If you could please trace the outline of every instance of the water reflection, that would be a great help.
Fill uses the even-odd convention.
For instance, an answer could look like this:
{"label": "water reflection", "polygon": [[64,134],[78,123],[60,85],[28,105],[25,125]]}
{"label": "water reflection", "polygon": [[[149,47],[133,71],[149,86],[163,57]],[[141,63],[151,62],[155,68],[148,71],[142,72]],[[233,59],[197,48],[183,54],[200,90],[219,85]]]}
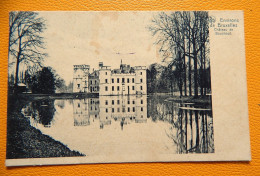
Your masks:
{"label": "water reflection", "polygon": [[116,121],[120,121],[120,124],[122,131],[124,126],[133,122],[137,123],[146,122],[147,118],[147,97],[145,96],[101,96],[100,98],[99,96],[100,104],[100,125],[103,129],[104,125],[110,125],[112,120]]}
{"label": "water reflection", "polygon": [[[60,141],[72,149],[77,150],[87,155],[93,154],[100,154],[105,151],[104,148],[108,150],[121,150],[127,153],[134,152],[130,146],[140,149],[141,148],[140,152],[155,150],[159,153],[167,153],[171,154],[178,153],[210,153],[214,152],[214,146],[213,123],[211,105],[186,103],[186,104],[175,103],[171,101],[167,101],[167,97],[163,96],[101,96],[98,98],[94,98],[62,100],[44,100],[32,102],[23,108],[22,112],[25,116],[30,118],[31,125],[39,129],[45,134],[49,135],[55,139]],[[106,132],[101,134],[100,130]]]}
{"label": "water reflection", "polygon": [[172,139],[174,143],[177,147],[177,153],[213,153],[214,151],[213,121],[212,114],[211,105],[207,104],[182,103],[176,103],[168,101],[164,98],[157,96],[153,96],[148,99],[148,116],[151,116],[152,120],[155,122],[159,120],[168,122],[172,125],[167,133],[167,136]]}
{"label": "water reflection", "polygon": [[45,100],[31,102],[22,110],[24,115],[28,117],[32,118],[34,119],[30,121],[34,123],[39,123],[43,125],[45,126],[43,127],[50,127],[52,122],[53,123],[54,123],[53,118],[56,110],[54,104],[54,100]]}
{"label": "water reflection", "polygon": [[142,123],[147,121],[147,96],[102,96],[98,98],[80,99],[71,100],[73,101],[73,106],[74,126],[85,126],[90,125],[91,118],[93,123],[95,120],[99,120],[100,128],[101,130],[107,125],[111,125],[112,121],[116,122],[120,122],[120,124],[122,131],[124,126],[133,122],[138,123]]}
{"label": "water reflection", "polygon": [[85,126],[90,125],[90,119],[89,108],[89,104],[88,99],[75,99],[77,100],[73,100],[73,110],[74,122],[74,126]]}

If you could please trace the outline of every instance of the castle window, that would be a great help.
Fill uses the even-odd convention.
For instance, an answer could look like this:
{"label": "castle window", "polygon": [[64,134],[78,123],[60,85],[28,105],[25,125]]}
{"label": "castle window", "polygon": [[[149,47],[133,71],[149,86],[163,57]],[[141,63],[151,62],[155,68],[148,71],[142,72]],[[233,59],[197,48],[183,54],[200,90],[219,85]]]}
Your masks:
{"label": "castle window", "polygon": [[128,112],[130,112],[130,108],[128,106]]}
{"label": "castle window", "polygon": [[106,99],[105,104],[108,105],[108,100],[107,101]]}
{"label": "castle window", "polygon": [[117,77],[117,83],[121,82],[120,81],[119,77],[118,79]]}
{"label": "castle window", "polygon": [[143,81],[141,78],[140,80],[141,84]]}
{"label": "castle window", "polygon": [[114,79],[112,78],[111,82],[112,80],[112,83],[114,83]]}
{"label": "castle window", "polygon": [[125,83],[125,78],[122,78],[122,83]]}
{"label": "castle window", "polygon": [[143,100],[141,100],[141,104],[143,104]]}
{"label": "castle window", "polygon": [[119,109],[118,107],[117,112],[120,112],[120,108]]}
{"label": "castle window", "polygon": [[141,107],[141,111],[143,111],[143,107]]}
{"label": "castle window", "polygon": [[131,82],[130,81],[129,77],[128,79],[127,77],[127,83]]}
{"label": "castle window", "polygon": [[117,100],[117,104],[120,104],[120,100]]}
{"label": "castle window", "polygon": [[105,79],[105,83],[108,83],[108,79]]}
{"label": "castle window", "polygon": [[108,113],[108,108],[106,108],[106,113]]}
{"label": "castle window", "polygon": [[132,83],[134,83],[134,78],[132,78]]}
{"label": "castle window", "polygon": [[120,89],[119,85],[118,87],[117,85],[117,91],[121,90]]}
{"label": "castle window", "polygon": [[133,107],[133,112],[135,112],[135,107]]}
{"label": "castle window", "polygon": [[78,107],[80,107],[80,103],[78,103]]}
{"label": "castle window", "polygon": [[132,90],[135,90],[135,88],[136,87],[132,86]]}
{"label": "castle window", "polygon": [[112,113],[114,113],[114,108],[112,108]]}
{"label": "castle window", "polygon": [[133,99],[132,104],[135,104],[135,101]]}
{"label": "castle window", "polygon": [[95,79],[95,84],[97,84],[97,81]]}
{"label": "castle window", "polygon": [[114,91],[114,86],[112,86],[112,91]]}
{"label": "castle window", "polygon": [[114,105],[114,100],[112,100],[112,105]]}
{"label": "castle window", "polygon": [[130,100],[128,100],[128,104],[130,104]]}
{"label": "castle window", "polygon": [[105,87],[105,91],[108,91],[108,87],[106,85]]}
{"label": "castle window", "polygon": [[91,83],[92,85],[92,81],[91,79]]}
{"label": "castle window", "polygon": [[80,88],[80,84],[76,84],[78,85],[78,88]]}
{"label": "castle window", "polygon": [[125,112],[125,108],[122,108],[122,112]]}
{"label": "castle window", "polygon": [[107,75],[107,72],[104,73]]}
{"label": "castle window", "polygon": [[143,90],[142,86],[140,86],[140,90]]}
{"label": "castle window", "polygon": [[140,72],[140,75],[142,75],[142,72]]}

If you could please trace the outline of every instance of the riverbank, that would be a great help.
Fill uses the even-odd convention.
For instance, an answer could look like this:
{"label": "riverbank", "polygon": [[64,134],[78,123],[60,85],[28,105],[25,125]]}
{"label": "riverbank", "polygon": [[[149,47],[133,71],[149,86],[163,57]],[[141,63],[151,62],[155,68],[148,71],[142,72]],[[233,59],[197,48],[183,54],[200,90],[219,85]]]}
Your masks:
{"label": "riverbank", "polygon": [[9,97],[8,102],[8,106],[7,129],[7,150],[6,157],[7,159],[24,158],[34,158],[57,157],[83,156],[86,156],[76,151],[71,151],[68,147],[61,143],[46,135],[42,134],[40,130],[38,130],[31,126],[28,118],[24,117],[21,113],[22,108],[26,102],[26,100],[22,98],[15,98]]}
{"label": "riverbank", "polygon": [[[45,94],[38,94],[25,93],[21,93],[16,95],[16,97],[20,99],[21,100],[28,100],[32,101],[33,100],[50,99],[74,99],[91,98],[97,98],[99,96],[98,93],[63,93]],[[11,97],[15,95],[10,94],[9,97]]]}

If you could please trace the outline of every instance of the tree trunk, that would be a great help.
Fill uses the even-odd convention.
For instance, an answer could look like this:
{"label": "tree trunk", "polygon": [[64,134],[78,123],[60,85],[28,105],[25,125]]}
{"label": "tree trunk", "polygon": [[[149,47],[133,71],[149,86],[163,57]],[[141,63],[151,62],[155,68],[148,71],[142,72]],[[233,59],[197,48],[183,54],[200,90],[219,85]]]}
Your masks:
{"label": "tree trunk", "polygon": [[[203,96],[204,81],[204,71],[203,67],[204,63],[203,65],[204,60],[203,57],[204,56],[203,51],[203,46],[200,51],[200,58],[201,56],[200,60],[201,64],[200,69],[200,95]],[[201,40],[202,42],[202,38],[201,36]]]}
{"label": "tree trunk", "polygon": [[198,13],[194,12],[195,18],[195,22],[193,23],[195,23],[193,27],[191,36],[192,38],[193,51],[194,59],[194,97],[198,97],[198,74],[197,70],[198,72],[197,66],[198,62],[197,64],[197,54],[198,54],[196,50],[197,47],[197,43],[195,42],[199,42],[194,30],[199,30],[195,28],[199,27],[198,26],[197,24],[198,20],[196,16],[198,15],[196,14]]}
{"label": "tree trunk", "polygon": [[16,65],[15,80],[15,87],[14,85],[15,89],[14,88],[16,94],[18,86],[18,81],[19,67],[20,62],[21,48],[21,40],[22,40],[20,36],[19,41],[19,48],[16,60],[17,60]]}
{"label": "tree trunk", "polygon": [[185,46],[185,36],[183,39],[183,45],[184,43],[183,47],[184,46],[183,61],[184,76],[184,93],[186,97],[187,95],[187,88],[186,81],[187,83],[186,78],[186,66],[185,57],[186,59],[185,53],[186,55]]}
{"label": "tree trunk", "polygon": [[[206,49],[205,40],[205,36],[204,34],[204,39],[203,54],[204,61],[203,64],[204,70],[203,74],[204,72],[203,76],[205,77],[203,77],[205,82],[206,82],[205,78],[206,80],[207,78],[206,74],[207,76],[206,69]],[[207,92],[207,87],[205,83],[204,93],[205,97]]]}
{"label": "tree trunk", "polygon": [[192,88],[191,75],[191,62],[190,49],[190,40],[189,43],[189,71],[188,75],[189,79],[188,77],[189,81],[189,95],[192,96]]}
{"label": "tree trunk", "polygon": [[19,62],[20,64],[19,59],[17,55],[16,71],[15,74],[15,91],[17,91],[18,85],[18,78],[19,66]]}
{"label": "tree trunk", "polygon": [[[189,48],[189,71],[188,75],[189,83],[189,96],[192,96],[192,89],[191,74],[191,59],[190,52],[191,54],[191,50],[190,46],[191,48],[190,44],[191,46],[190,35],[190,28],[189,30],[188,36]],[[190,16],[189,18],[189,27],[190,25]]]}
{"label": "tree trunk", "polygon": [[179,80],[179,85],[180,97],[184,96],[183,95],[182,84],[182,79],[180,75]]}
{"label": "tree trunk", "polygon": [[193,45],[194,59],[194,96],[197,97],[198,95],[198,80],[197,65],[197,58],[196,47],[195,40],[193,40]]}

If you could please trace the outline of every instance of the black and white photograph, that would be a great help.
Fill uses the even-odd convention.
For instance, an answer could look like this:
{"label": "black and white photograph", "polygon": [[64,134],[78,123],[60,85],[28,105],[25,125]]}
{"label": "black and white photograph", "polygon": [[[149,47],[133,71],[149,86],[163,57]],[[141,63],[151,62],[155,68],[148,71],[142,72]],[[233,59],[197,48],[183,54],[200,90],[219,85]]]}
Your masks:
{"label": "black and white photograph", "polygon": [[[231,88],[234,83],[225,81],[234,75],[227,72],[221,83],[217,72],[222,72],[217,67],[217,54],[229,53],[220,51],[221,47],[226,48],[225,44],[219,47],[220,43],[214,44],[214,38],[219,38],[224,41],[234,41],[230,37],[236,37],[237,28],[241,28],[239,19],[233,18],[221,18],[207,11],[146,11],[70,12],[50,12],[14,11],[9,13],[8,93],[6,162],[8,166],[23,165],[94,163],[194,161],[202,161],[223,160],[224,154],[220,154],[221,158],[216,157],[218,151],[216,147],[228,139],[219,140],[220,133],[225,134],[225,128],[233,128],[232,124],[224,123],[216,126],[222,118],[227,121],[226,116],[220,114],[226,112],[234,119],[238,112],[221,109],[218,103],[229,108],[229,101],[225,101],[225,97],[215,92],[226,90],[222,85]],[[244,84],[241,80],[241,90]],[[234,50],[239,48],[233,45]],[[243,47],[238,41],[237,45]],[[244,111],[239,113],[244,116]]]}

